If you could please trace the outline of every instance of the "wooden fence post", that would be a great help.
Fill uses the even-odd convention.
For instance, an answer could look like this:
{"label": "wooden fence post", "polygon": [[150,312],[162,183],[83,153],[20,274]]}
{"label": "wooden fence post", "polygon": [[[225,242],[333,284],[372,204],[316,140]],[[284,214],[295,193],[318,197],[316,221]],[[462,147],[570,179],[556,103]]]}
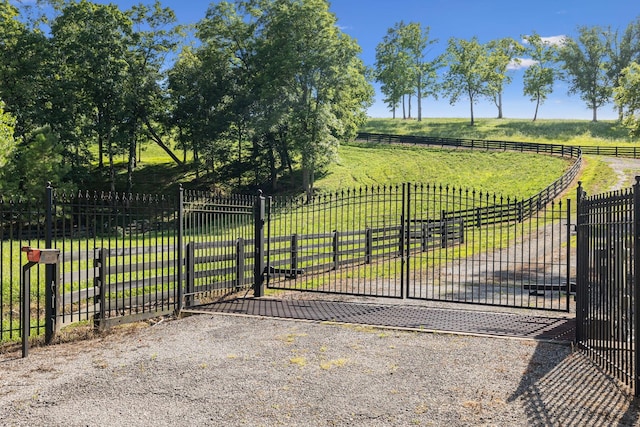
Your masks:
{"label": "wooden fence post", "polygon": [[236,291],[240,290],[244,283],[245,267],[245,246],[243,237],[236,240]]}

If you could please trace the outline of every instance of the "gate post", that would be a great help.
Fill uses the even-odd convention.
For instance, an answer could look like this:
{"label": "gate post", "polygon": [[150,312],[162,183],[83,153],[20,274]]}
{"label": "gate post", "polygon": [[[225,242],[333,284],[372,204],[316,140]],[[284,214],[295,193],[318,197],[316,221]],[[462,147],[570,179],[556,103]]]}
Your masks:
{"label": "gate post", "polygon": [[[59,270],[55,264],[47,264],[45,267],[45,298],[46,302],[45,307],[45,343],[51,343],[58,329],[57,323],[58,311],[58,278]],[[53,190],[52,183],[48,181],[45,194],[45,223],[45,249],[53,249],[53,229],[54,225],[53,216]]]}
{"label": "gate post", "polygon": [[634,249],[633,269],[634,309],[634,351],[635,355],[634,360],[634,376],[633,381],[634,397],[640,397],[640,319],[640,281],[639,277],[640,273],[640,206],[640,176],[636,176],[636,182],[633,187],[634,219],[633,235]]}
{"label": "gate post", "polygon": [[255,234],[254,255],[254,297],[261,297],[265,294],[264,273],[264,255],[265,235],[264,231],[266,210],[265,207],[265,198],[261,190],[260,191],[256,201],[254,213]]}
{"label": "gate post", "polygon": [[579,181],[577,191],[576,216],[577,214],[576,227],[577,238],[576,259],[576,334],[575,339],[579,345],[586,337],[584,336],[585,326],[585,319],[586,301],[588,265],[588,238],[585,234],[587,230],[585,230],[586,220],[583,214],[583,199],[585,196],[581,181]]}
{"label": "gate post", "polygon": [[178,218],[177,255],[177,292],[176,313],[180,313],[183,303],[184,285],[185,287],[184,278],[184,267],[185,263],[184,256],[184,246],[183,248],[184,240],[184,190],[181,183],[179,184],[178,199]]}

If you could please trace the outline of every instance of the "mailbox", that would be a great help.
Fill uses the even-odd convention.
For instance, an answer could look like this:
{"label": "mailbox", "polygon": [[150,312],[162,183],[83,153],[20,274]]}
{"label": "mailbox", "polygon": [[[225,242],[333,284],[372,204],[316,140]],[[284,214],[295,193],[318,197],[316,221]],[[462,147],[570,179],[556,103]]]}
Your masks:
{"label": "mailbox", "polygon": [[22,251],[26,252],[28,261],[30,262],[42,264],[55,264],[58,262],[60,251],[59,249],[40,249],[28,247],[22,247]]}

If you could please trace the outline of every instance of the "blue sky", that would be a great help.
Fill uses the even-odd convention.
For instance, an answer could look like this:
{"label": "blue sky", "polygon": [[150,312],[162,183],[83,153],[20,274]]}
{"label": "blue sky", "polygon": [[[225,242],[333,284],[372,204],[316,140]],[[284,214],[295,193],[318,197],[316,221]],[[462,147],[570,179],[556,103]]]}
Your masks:
{"label": "blue sky", "polygon": [[[339,28],[357,40],[362,48],[362,58],[367,65],[373,66],[375,59],[375,48],[390,27],[399,21],[414,22],[430,27],[430,38],[439,40],[432,49],[433,55],[441,53],[445,50],[448,39],[452,37],[469,39],[475,35],[482,43],[499,38],[511,37],[521,41],[521,36],[534,31],[544,37],[567,35],[574,37],[579,25],[591,26],[596,25],[623,30],[631,22],[640,17],[640,3],[635,0],[538,0],[527,2],[512,0],[332,0],[330,9],[337,16]],[[567,83],[559,82],[554,86],[554,91],[540,108],[538,115],[539,119],[566,118],[591,120],[591,113],[577,95],[567,96]],[[532,118],[535,106],[522,92],[522,70],[510,72],[514,81],[505,90],[503,101],[505,118]],[[204,17],[210,2],[197,0],[161,0],[163,5],[172,8],[176,13],[180,23],[195,23]],[[469,117],[469,101],[462,100],[452,107],[446,99],[435,100],[427,98],[423,103],[423,117]],[[481,100],[475,107],[476,117],[495,117],[498,111],[490,100]],[[391,117],[381,100],[382,95],[377,91],[376,102],[369,112],[371,117]],[[149,3],[153,1],[109,0],[97,2],[118,4],[123,10],[140,2]],[[617,117],[612,107],[600,108],[597,115],[601,119],[612,119]]]}

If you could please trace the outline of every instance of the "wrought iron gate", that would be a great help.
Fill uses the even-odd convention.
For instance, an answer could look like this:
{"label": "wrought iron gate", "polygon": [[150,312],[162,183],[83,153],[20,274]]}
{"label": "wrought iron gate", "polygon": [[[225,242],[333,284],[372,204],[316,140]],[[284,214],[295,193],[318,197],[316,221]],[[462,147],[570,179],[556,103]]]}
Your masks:
{"label": "wrought iron gate", "polygon": [[578,190],[578,273],[577,280],[578,288],[576,314],[576,341],[597,364],[608,373],[633,389],[636,396],[640,396],[640,367],[638,357],[640,346],[638,318],[637,314],[640,310],[640,295],[637,272],[640,267],[640,241],[639,237],[640,205],[640,181],[638,177],[635,186],[631,189],[587,197],[580,186]]}
{"label": "wrought iron gate", "polygon": [[319,196],[312,200],[273,198],[267,200],[266,279],[268,288],[394,298],[406,298],[567,311],[570,303],[571,283],[570,201],[545,204],[539,199],[515,200],[491,194],[441,186],[404,184],[399,186],[366,188]]}

